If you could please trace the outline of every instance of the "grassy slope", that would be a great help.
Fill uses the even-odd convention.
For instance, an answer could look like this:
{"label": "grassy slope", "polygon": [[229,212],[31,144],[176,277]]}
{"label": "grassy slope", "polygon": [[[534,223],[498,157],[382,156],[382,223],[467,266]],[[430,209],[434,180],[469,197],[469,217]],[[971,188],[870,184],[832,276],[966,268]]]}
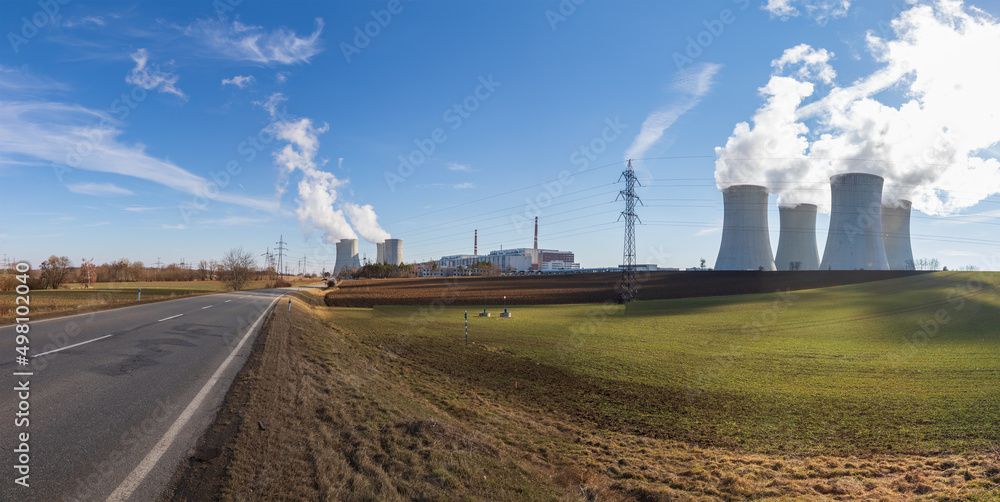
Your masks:
{"label": "grassy slope", "polygon": [[[941,273],[866,284],[791,293],[641,302],[628,306],[544,306],[513,308],[514,319],[470,318],[471,340],[478,345],[467,351],[462,344],[462,312],[460,308],[381,307],[374,310],[335,309],[336,325],[372,339],[411,360],[465,381],[468,385],[526,405],[556,410],[612,430],[761,452],[812,452],[832,454],[957,452],[983,449],[1000,442],[1000,279],[997,274]],[[520,390],[514,394],[513,379],[518,378]]]}
{"label": "grassy slope", "polygon": [[[308,293],[299,293],[291,314],[275,311],[260,366],[238,384],[253,402],[237,411],[243,419],[224,482],[224,499],[251,500],[333,499],[340,500],[781,500],[994,500],[1000,489],[1000,449],[988,447],[996,414],[979,423],[977,414],[997,402],[997,291],[990,288],[949,305],[948,290],[974,276],[939,273],[927,279],[800,292],[782,301],[776,294],[630,304],[626,318],[616,305],[514,308],[515,319],[470,319],[471,347],[463,344],[461,308],[407,307],[368,309],[324,308]],[[910,348],[905,340],[917,323],[932,319],[939,307],[953,315],[931,338]],[[860,431],[880,428],[896,438],[894,444]],[[927,420],[934,415],[955,415],[955,421]],[[906,454],[948,449],[955,454]]]}

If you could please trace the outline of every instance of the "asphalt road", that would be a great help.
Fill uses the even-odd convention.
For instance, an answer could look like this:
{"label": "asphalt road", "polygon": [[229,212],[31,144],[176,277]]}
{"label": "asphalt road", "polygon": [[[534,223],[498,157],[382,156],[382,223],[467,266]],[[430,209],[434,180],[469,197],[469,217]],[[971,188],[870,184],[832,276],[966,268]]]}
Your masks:
{"label": "asphalt road", "polygon": [[[186,298],[30,323],[30,365],[18,365],[15,326],[0,327],[0,449],[3,455],[0,500],[35,501],[81,500],[156,500],[175,469],[213,419],[236,373],[244,365],[266,312],[289,290],[261,290]],[[21,446],[20,433],[28,432],[29,488],[16,484]],[[16,426],[25,391],[15,390],[28,381],[28,427]],[[31,376],[15,376],[14,372],[32,372]]]}

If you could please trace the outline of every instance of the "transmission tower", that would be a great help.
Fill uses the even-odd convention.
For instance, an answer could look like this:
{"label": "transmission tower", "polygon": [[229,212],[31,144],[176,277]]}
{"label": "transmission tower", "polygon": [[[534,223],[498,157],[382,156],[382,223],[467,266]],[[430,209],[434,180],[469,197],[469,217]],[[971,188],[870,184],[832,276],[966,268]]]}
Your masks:
{"label": "transmission tower", "polygon": [[283,262],[283,253],[286,248],[283,246],[286,244],[283,240],[283,235],[279,237],[279,241],[275,244],[278,244],[278,267],[279,274],[282,278],[283,276],[282,266]]}
{"label": "transmission tower", "polygon": [[634,189],[636,184],[642,185],[637,179],[632,168],[631,159],[629,159],[626,170],[622,173],[618,181],[625,181],[625,189],[621,190],[616,201],[623,198],[626,206],[619,218],[619,222],[624,216],[625,224],[625,231],[622,274],[620,287],[621,293],[620,303],[626,303],[637,300],[637,284],[635,270],[636,264],[635,221],[639,218],[635,212],[635,205],[637,201],[642,204]]}

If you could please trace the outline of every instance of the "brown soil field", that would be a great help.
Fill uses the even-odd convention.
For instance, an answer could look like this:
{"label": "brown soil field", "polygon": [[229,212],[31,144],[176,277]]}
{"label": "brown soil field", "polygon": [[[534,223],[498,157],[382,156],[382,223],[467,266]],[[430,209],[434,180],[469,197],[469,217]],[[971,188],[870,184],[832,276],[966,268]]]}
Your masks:
{"label": "brown soil field", "polygon": [[[386,279],[345,280],[325,296],[327,306],[371,308],[376,305],[423,305],[439,302],[450,305],[483,305],[485,300],[493,308],[503,305],[503,296],[507,297],[507,305],[599,303],[618,299],[617,286],[621,276],[617,273],[595,273],[562,275]],[[785,272],[727,271],[658,271],[637,273],[640,300],[665,299],[762,293],[819,288],[876,281],[923,273],[911,271],[807,271]]]}

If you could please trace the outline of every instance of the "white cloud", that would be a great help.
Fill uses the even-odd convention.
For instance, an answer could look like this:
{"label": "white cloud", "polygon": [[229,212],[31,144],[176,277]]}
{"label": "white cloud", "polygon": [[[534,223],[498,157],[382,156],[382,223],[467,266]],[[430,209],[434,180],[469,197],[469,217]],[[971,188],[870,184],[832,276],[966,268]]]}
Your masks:
{"label": "white cloud", "polygon": [[[314,32],[306,37],[300,37],[292,30],[282,27],[269,31],[259,26],[246,25],[238,21],[226,23],[216,20],[200,20],[183,29],[184,33],[201,41],[222,56],[233,59],[270,65],[283,64],[308,63],[311,58],[323,50],[320,38],[324,25],[322,18],[316,18]],[[279,73],[279,81],[283,81]]]}
{"label": "white cloud", "polygon": [[464,182],[466,183],[461,183],[453,185],[454,190],[455,189],[470,189],[475,188],[475,184],[470,182]]}
{"label": "white cloud", "polygon": [[228,79],[224,79],[221,81],[222,85],[234,85],[242,89],[255,82],[255,78],[252,76],[237,75],[233,77]]}
{"label": "white cloud", "polygon": [[279,71],[275,76],[277,83],[282,84],[286,83],[290,75],[290,73],[286,71]]}
{"label": "white cloud", "polygon": [[830,85],[837,74],[828,62],[835,55],[825,49],[816,50],[807,44],[800,45],[787,49],[783,52],[782,56],[770,63],[779,75],[787,67],[799,66],[793,74],[797,79],[807,81],[816,80]]}
{"label": "white cloud", "polygon": [[162,224],[161,227],[165,229],[177,230],[181,230],[186,229],[186,225],[182,224],[173,224],[175,225],[167,224]]}
{"label": "white cloud", "polygon": [[[745,122],[738,124],[724,147],[717,148],[716,179],[719,187],[746,182],[764,184],[780,194],[779,203],[814,202],[825,208],[829,203],[828,176],[845,172],[867,172],[885,177],[884,199],[888,204],[898,199],[912,200],[914,209],[930,214],[951,214],[972,206],[992,194],[1000,192],[1000,163],[989,150],[1000,142],[1000,94],[995,90],[1000,74],[1000,25],[996,20],[957,1],[941,1],[933,5],[919,5],[901,13],[891,24],[895,36],[884,38],[868,33],[868,50],[880,68],[845,87],[834,86],[826,95],[803,104],[815,91],[813,84],[804,80],[805,75],[773,76],[761,92],[767,101],[752,117],[753,126]],[[901,103],[893,106],[880,101],[883,95]]]}
{"label": "white cloud", "polygon": [[[356,234],[348,223],[343,210],[334,208],[338,198],[338,187],[346,183],[330,173],[319,169],[315,160],[319,146],[318,135],[327,131],[329,126],[314,127],[311,120],[306,117],[296,120],[275,122],[271,126],[276,138],[288,142],[282,149],[273,153],[275,164],[283,170],[281,176],[286,177],[299,170],[303,175],[298,184],[298,207],[295,211],[296,216],[303,225],[309,225],[324,232],[324,237],[329,244],[333,244],[342,239],[355,239]],[[279,186],[279,197],[285,187]]]}
{"label": "white cloud", "polygon": [[450,163],[446,166],[450,171],[469,172],[475,172],[470,166],[461,164],[454,163]]}
{"label": "white cloud", "polygon": [[140,213],[153,211],[165,209],[161,207],[149,207],[135,206],[133,207],[129,207],[123,208],[127,211]]}
{"label": "white cloud", "polygon": [[36,159],[52,167],[59,178],[70,169],[111,173],[147,180],[191,195],[252,208],[273,211],[277,210],[277,204],[271,201],[228,193],[211,182],[172,163],[146,154],[142,146],[127,144],[118,139],[122,133],[118,121],[106,112],[68,104],[35,100],[25,101],[0,99],[0,156],[10,155],[17,158]]}
{"label": "white cloud", "polygon": [[66,185],[71,192],[88,195],[99,196],[114,196],[133,195],[132,191],[115,185],[111,183],[78,183]]}
{"label": "white cloud", "polygon": [[344,208],[353,226],[364,239],[371,243],[382,242],[391,237],[377,222],[377,216],[372,205],[360,205],[353,203],[345,203]]}
{"label": "white cloud", "polygon": [[849,0],[769,0],[761,8],[770,13],[772,17],[776,17],[785,20],[802,15],[814,20],[821,25],[826,24],[827,20],[846,16],[851,4]]}
{"label": "white cloud", "polygon": [[673,89],[683,95],[673,103],[650,114],[643,123],[639,133],[625,152],[625,159],[641,158],[653,145],[659,141],[664,133],[678,118],[698,104],[704,95],[709,92],[713,84],[713,77],[721,67],[719,64],[700,63],[680,71],[675,77]]}
{"label": "white cloud", "polygon": [[695,234],[695,236],[702,236],[722,231],[721,225],[717,227],[711,227],[698,230]]}
{"label": "white cloud", "polygon": [[147,90],[157,90],[161,92],[173,94],[183,99],[187,99],[186,95],[176,87],[176,83],[179,77],[175,74],[161,71],[158,66],[148,67],[148,51],[144,48],[140,48],[130,56],[137,65],[126,76],[126,82],[130,84],[135,85]]}

